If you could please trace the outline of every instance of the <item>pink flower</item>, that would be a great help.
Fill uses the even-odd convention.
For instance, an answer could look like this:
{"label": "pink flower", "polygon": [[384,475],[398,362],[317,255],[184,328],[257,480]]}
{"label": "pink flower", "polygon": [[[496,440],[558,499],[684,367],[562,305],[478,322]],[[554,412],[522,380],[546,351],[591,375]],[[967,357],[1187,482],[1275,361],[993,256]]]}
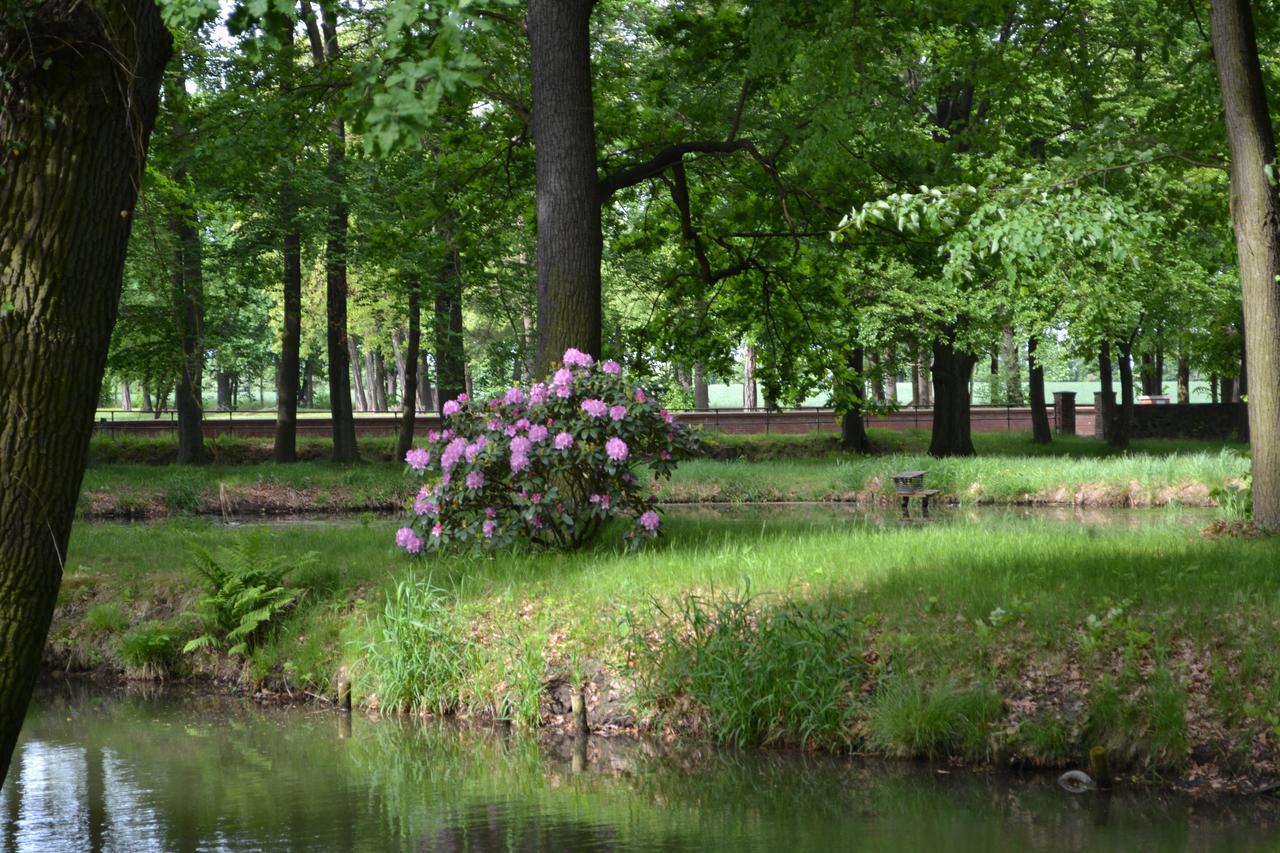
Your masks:
{"label": "pink flower", "polygon": [[528,468],[529,464],[529,460],[527,455],[513,453],[510,458],[510,468],[513,473],[518,473]]}
{"label": "pink flower", "polygon": [[530,498],[531,503],[540,503],[542,496],[540,493],[533,493]]}
{"label": "pink flower", "polygon": [[516,424],[510,424],[503,430],[504,434],[509,437],[517,435],[518,430]]}
{"label": "pink flower", "polygon": [[487,429],[491,431],[499,431],[503,425],[501,419],[493,416],[487,423]]}
{"label": "pink flower", "polygon": [[464,437],[458,437],[449,441],[441,455],[440,465],[442,469],[446,474],[453,469],[464,455],[468,443]]}
{"label": "pink flower", "polygon": [[470,399],[469,394],[464,392],[459,394],[455,399],[460,403],[468,402]]}
{"label": "pink flower", "polygon": [[560,368],[555,373],[552,380],[554,385],[562,387],[568,387],[572,386],[574,377],[571,371],[566,368]]}
{"label": "pink flower", "polygon": [[546,385],[542,383],[537,383],[531,388],[529,396],[529,401],[531,405],[541,405],[546,401],[548,393],[548,389]]}
{"label": "pink flower", "polygon": [[484,511],[486,518],[492,519],[496,518],[496,511],[494,507],[488,505]]}
{"label": "pink flower", "polygon": [[634,394],[634,398],[637,403],[642,403],[642,404],[647,402],[647,397],[644,391],[640,388],[636,388]]}
{"label": "pink flower", "polygon": [[546,427],[540,424],[536,424],[531,426],[528,432],[528,440],[534,443],[538,443],[545,440],[548,436],[548,431]]}
{"label": "pink flower", "polygon": [[431,442],[435,442],[440,440],[440,435],[439,431],[432,430],[428,432],[428,440]]}
{"label": "pink flower", "polygon": [[530,421],[526,418],[520,418],[515,424],[517,431],[521,431],[528,430],[530,425]]}
{"label": "pink flower", "polygon": [[660,410],[660,414],[664,421],[669,424],[673,422],[673,417],[671,413],[664,408]]}
{"label": "pink flower", "polygon": [[445,402],[442,408],[442,414],[446,417],[456,414],[460,411],[460,403],[456,400],[451,400]]}
{"label": "pink flower", "polygon": [[653,510],[648,510],[640,516],[639,521],[642,527],[644,527],[647,531],[652,532],[656,531],[660,524],[660,518],[657,512]]}
{"label": "pink flower", "polygon": [[557,434],[554,441],[554,445],[557,450],[566,450],[573,446],[574,440],[572,434],[566,431],[562,431]]}
{"label": "pink flower", "polygon": [[485,520],[482,525],[482,530],[484,538],[491,539],[497,526],[495,520]]}
{"label": "pink flower", "polygon": [[437,505],[431,498],[431,493],[426,486],[423,486],[416,497],[414,503],[414,510],[417,515],[422,515],[430,513],[435,513],[437,510]]}
{"label": "pink flower", "polygon": [[509,406],[522,404],[525,400],[525,394],[520,388],[513,386],[507,389],[503,398],[503,403]]}
{"label": "pink flower", "polygon": [[468,462],[474,462],[477,457],[486,446],[488,442],[486,437],[482,435],[473,443],[465,446],[464,455]]}
{"label": "pink flower", "polygon": [[660,459],[664,460],[668,460],[672,458],[670,452],[666,450],[662,450],[659,454]]}
{"label": "pink flower", "polygon": [[580,408],[590,416],[598,418],[604,417],[608,409],[607,404],[598,399],[587,399],[582,401]]}
{"label": "pink flower", "polygon": [[608,440],[605,446],[606,454],[610,460],[617,462],[625,461],[628,456],[628,448],[624,440],[618,437],[613,437]]}
{"label": "pink flower", "polygon": [[434,524],[431,530],[431,536],[434,538],[440,538],[442,534],[442,525],[438,522]]}
{"label": "pink flower", "polygon": [[531,522],[535,529],[542,529],[544,525],[542,520],[540,514],[536,514],[532,517]]}
{"label": "pink flower", "polygon": [[606,374],[619,375],[622,373],[622,367],[615,361],[611,359],[602,363],[601,368]]}
{"label": "pink flower", "polygon": [[423,471],[429,465],[431,457],[430,453],[424,449],[418,448],[412,448],[405,454],[405,460],[408,465],[416,471]]}
{"label": "pink flower", "polygon": [[396,544],[408,553],[413,554],[419,553],[422,549],[423,545],[422,541],[411,527],[403,527],[398,530],[396,534]]}
{"label": "pink flower", "polygon": [[601,504],[602,495],[594,493],[589,497],[589,502],[593,504]]}
{"label": "pink flower", "polygon": [[584,353],[574,348],[568,348],[564,354],[562,360],[566,367],[580,367],[589,368],[594,363],[594,359],[590,354]]}
{"label": "pink flower", "polygon": [[522,436],[516,436],[511,439],[510,444],[510,450],[512,455],[526,455],[533,445],[530,439]]}
{"label": "pink flower", "polygon": [[615,405],[609,409],[609,417],[615,422],[623,420],[627,413],[625,406],[621,405]]}
{"label": "pink flower", "polygon": [[485,480],[484,474],[479,471],[472,471],[467,473],[465,480],[465,485],[468,490],[476,490],[483,487]]}

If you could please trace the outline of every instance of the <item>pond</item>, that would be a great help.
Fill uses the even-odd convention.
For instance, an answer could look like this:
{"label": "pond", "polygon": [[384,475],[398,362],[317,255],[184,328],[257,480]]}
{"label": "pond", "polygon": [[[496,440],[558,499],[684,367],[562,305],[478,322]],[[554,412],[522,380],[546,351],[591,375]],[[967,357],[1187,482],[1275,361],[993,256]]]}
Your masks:
{"label": "pond", "polygon": [[1275,849],[1277,806],[1265,799],[1209,804],[1145,790],[1125,790],[1109,796],[1068,794],[1055,786],[1053,776],[969,773],[911,764],[877,764],[848,759],[593,737],[583,742],[425,721],[349,719],[327,709],[259,707],[245,700],[150,688],[106,692],[65,683],[38,692],[0,797],[0,850],[48,853],[85,850],[550,851],[786,850],[790,853],[837,850],[1232,851]]}

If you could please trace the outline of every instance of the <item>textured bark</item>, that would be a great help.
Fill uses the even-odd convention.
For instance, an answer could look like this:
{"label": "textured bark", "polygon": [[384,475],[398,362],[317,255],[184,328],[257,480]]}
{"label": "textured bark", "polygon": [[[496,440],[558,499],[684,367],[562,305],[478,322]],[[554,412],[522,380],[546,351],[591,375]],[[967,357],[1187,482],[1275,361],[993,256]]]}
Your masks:
{"label": "textured bark", "polygon": [[884,351],[882,362],[883,370],[882,377],[885,400],[891,404],[896,404],[898,400],[897,393],[897,373],[895,351],[891,348]]}
{"label": "textured bark", "polygon": [[1033,441],[1040,444],[1048,444],[1052,442],[1052,432],[1047,412],[1043,365],[1035,357],[1038,341],[1036,335],[1028,339],[1028,369]]}
{"label": "textured bark", "polygon": [[451,245],[451,250],[441,270],[441,276],[437,285],[433,323],[435,346],[437,400],[441,406],[447,401],[453,400],[467,391],[467,382],[462,311],[462,282],[459,272],[459,260]]}
{"label": "textured bark", "polygon": [[535,375],[545,375],[570,346],[599,357],[601,345],[601,258],[600,189],[598,184],[591,73],[590,16],[596,0],[529,0],[526,25],[530,46],[537,212],[537,335]]}
{"label": "textured bark", "polygon": [[301,293],[302,287],[300,235],[295,226],[295,211],[287,200],[284,215],[286,230],[283,241],[283,316],[281,346],[277,387],[277,407],[273,455],[277,463],[291,463],[297,461],[296,446],[297,409],[299,400],[301,324]]}
{"label": "textured bark", "polygon": [[854,348],[848,356],[848,366],[853,385],[850,404],[841,417],[841,446],[844,451],[866,454],[872,451],[863,420],[865,387],[864,368],[864,354],[862,348]]}
{"label": "textured bark", "polygon": [[928,407],[933,405],[932,382],[930,367],[930,360],[927,352],[921,349],[917,353],[915,362],[916,366],[917,383],[914,397],[915,405]]}
{"label": "textured bark", "polygon": [[408,334],[403,356],[400,362],[403,366],[401,382],[402,403],[401,422],[398,435],[396,460],[402,460],[412,445],[414,434],[416,392],[419,388],[418,369],[420,358],[420,314],[420,296],[421,284],[416,276],[408,279]]}
{"label": "textured bark", "polygon": [[1100,387],[1105,408],[1101,411],[1095,413],[1095,432],[1098,437],[1108,441],[1113,430],[1114,410],[1114,389],[1110,347],[1109,340],[1103,339],[1100,344],[1098,359]]}
{"label": "textured bark", "polygon": [[1177,379],[1176,400],[1178,404],[1186,404],[1190,403],[1190,396],[1189,392],[1190,382],[1190,366],[1189,361],[1186,356],[1180,355],[1177,362]]}
{"label": "textured bark", "polygon": [[155,118],[161,76],[171,48],[169,37],[152,0],[49,0],[0,17],[0,263],[0,367],[0,774],[7,770],[34,682],[58,590],[121,287],[122,270],[146,149]]}
{"label": "textured bark", "polygon": [[[1212,0],[1210,7],[1211,38],[1224,109],[1231,160],[1231,211],[1236,238],[1244,316],[1248,318],[1245,339],[1251,391],[1247,407],[1252,460],[1253,520],[1261,529],[1280,530],[1280,281],[1280,203],[1275,184],[1276,150],[1259,60],[1249,0]],[[1273,171],[1272,180],[1265,174],[1268,164]]]}
{"label": "textured bark", "polygon": [[121,406],[124,411],[132,411],[133,406],[129,381],[126,380],[121,382]]}
{"label": "textured bark", "polygon": [[970,379],[977,359],[974,355],[956,350],[951,340],[939,338],[933,345],[934,363],[933,369],[934,389],[934,414],[929,454],[936,457],[959,456],[973,456],[975,452],[971,437],[970,414]]}

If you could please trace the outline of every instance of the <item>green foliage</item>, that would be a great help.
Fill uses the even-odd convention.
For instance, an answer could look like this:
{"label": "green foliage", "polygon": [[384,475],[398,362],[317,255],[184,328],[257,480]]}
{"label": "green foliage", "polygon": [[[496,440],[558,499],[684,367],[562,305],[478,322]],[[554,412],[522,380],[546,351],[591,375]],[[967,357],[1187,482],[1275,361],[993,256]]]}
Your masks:
{"label": "green foliage", "polygon": [[897,679],[888,683],[878,692],[871,714],[871,742],[887,752],[908,757],[936,758],[959,757],[978,762],[989,758],[993,728],[1003,715],[1003,704],[999,695],[989,686],[981,685],[963,688],[947,681],[928,689],[909,679]]}
{"label": "green foliage", "polygon": [[172,622],[150,621],[142,624],[125,634],[120,640],[118,655],[130,674],[137,677],[162,679],[173,673],[181,662],[182,642],[188,634],[185,629]]}
{"label": "green foliage", "polygon": [[85,623],[93,632],[101,634],[112,634],[120,631],[128,625],[128,619],[122,608],[117,604],[108,602],[94,605],[89,608],[85,616]]}
{"label": "green foliage", "polygon": [[[652,658],[652,670],[645,673],[649,695],[667,705],[676,697],[686,697],[697,704],[715,738],[740,745],[786,743],[831,748],[852,746],[851,722],[856,699],[868,674],[857,640],[862,632],[860,624],[833,606],[812,605],[791,599],[770,608],[747,594],[725,594],[712,598],[695,595],[681,596],[668,610],[661,607],[656,654],[637,651],[634,656],[643,672]],[[646,643],[641,635],[632,643]]]}
{"label": "green foliage", "polygon": [[297,558],[268,553],[265,539],[255,538],[219,550],[216,555],[201,547],[192,548],[192,564],[205,589],[197,604],[197,611],[204,620],[206,632],[189,641],[182,650],[187,653],[207,647],[226,647],[227,654],[247,656],[267,632],[297,600],[302,591],[285,587],[285,577],[289,572],[316,562],[317,554],[311,551]]}
{"label": "green foliage", "polygon": [[1102,746],[1118,765],[1148,764],[1160,767],[1179,767],[1186,761],[1188,746],[1185,706],[1187,692],[1168,668],[1160,667],[1143,679],[1131,671],[1122,672],[1119,679],[1106,677],[1090,691],[1084,735],[1088,744]]}
{"label": "green foliage", "polygon": [[424,711],[441,715],[451,714],[459,708],[469,679],[478,666],[478,652],[470,637],[469,627],[455,609],[452,596],[432,585],[430,579],[420,579],[411,574],[396,584],[388,596],[382,614],[370,627],[370,641],[364,646],[361,661],[364,692],[376,695],[379,706],[387,710],[417,712]]}

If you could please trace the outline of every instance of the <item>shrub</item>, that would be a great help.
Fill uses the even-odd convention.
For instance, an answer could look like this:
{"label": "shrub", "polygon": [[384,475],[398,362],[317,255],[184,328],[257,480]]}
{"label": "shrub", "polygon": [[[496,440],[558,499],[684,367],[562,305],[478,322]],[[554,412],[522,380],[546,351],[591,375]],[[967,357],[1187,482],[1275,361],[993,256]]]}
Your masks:
{"label": "shrub", "polygon": [[315,552],[306,553],[296,564],[290,564],[288,557],[266,555],[261,540],[251,539],[241,544],[220,550],[216,557],[201,548],[193,549],[193,567],[202,580],[204,591],[197,603],[197,611],[204,621],[206,632],[188,642],[182,651],[189,652],[206,647],[228,644],[228,654],[247,655],[275,621],[297,600],[301,591],[284,587],[284,578],[292,569],[315,562]]}
{"label": "shrub", "polygon": [[615,361],[596,365],[591,356],[570,349],[549,383],[538,383],[527,389],[513,385],[503,396],[479,404],[464,395],[443,405],[446,430],[430,433],[425,446],[409,450],[405,462],[426,481],[413,503],[411,523],[397,532],[397,543],[409,553],[449,547],[486,548],[522,541],[568,548],[590,541],[609,518],[630,518],[624,537],[632,545],[657,534],[660,522],[652,489],[633,470],[646,465],[656,477],[668,477],[679,459],[691,455],[695,439],[638,387],[629,385]]}
{"label": "shrub", "polygon": [[181,643],[185,633],[180,627],[164,622],[152,621],[141,624],[120,639],[119,656],[130,676],[151,679],[163,679],[173,672],[180,660]]}

